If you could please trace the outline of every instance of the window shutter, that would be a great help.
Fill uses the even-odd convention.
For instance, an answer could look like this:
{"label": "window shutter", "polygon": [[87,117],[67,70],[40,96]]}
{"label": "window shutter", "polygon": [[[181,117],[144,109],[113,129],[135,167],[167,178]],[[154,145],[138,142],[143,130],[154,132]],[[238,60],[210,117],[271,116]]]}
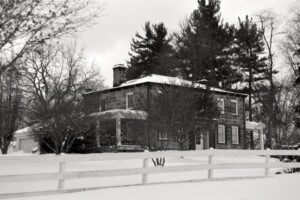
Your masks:
{"label": "window shutter", "polygon": [[218,138],[218,143],[226,143],[226,130],[224,125],[218,125],[218,136],[217,140]]}
{"label": "window shutter", "polygon": [[220,98],[217,99],[218,103],[217,105],[222,115],[223,114],[225,113],[225,110],[224,99]]}
{"label": "window shutter", "polygon": [[239,130],[238,126],[232,126],[232,144],[239,144]]}

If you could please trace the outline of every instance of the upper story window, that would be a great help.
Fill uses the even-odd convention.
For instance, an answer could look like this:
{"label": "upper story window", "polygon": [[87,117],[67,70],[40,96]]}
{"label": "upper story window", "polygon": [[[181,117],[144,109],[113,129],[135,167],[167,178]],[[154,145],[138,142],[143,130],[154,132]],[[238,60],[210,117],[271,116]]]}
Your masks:
{"label": "upper story window", "polygon": [[218,108],[222,115],[223,114],[225,113],[224,104],[224,99],[220,98],[217,99],[217,104]]}
{"label": "upper story window", "polygon": [[218,125],[218,143],[225,143],[225,126],[223,125]]}
{"label": "upper story window", "polygon": [[231,100],[231,113],[234,115],[238,115],[238,104],[237,100]]}
{"label": "upper story window", "polygon": [[126,109],[133,109],[133,93],[131,92],[129,93],[127,93],[126,96]]}
{"label": "upper story window", "polygon": [[102,99],[100,102],[100,111],[102,112],[106,110],[106,103],[105,99]]}
{"label": "upper story window", "polygon": [[232,126],[232,144],[239,144],[239,130],[237,126]]}

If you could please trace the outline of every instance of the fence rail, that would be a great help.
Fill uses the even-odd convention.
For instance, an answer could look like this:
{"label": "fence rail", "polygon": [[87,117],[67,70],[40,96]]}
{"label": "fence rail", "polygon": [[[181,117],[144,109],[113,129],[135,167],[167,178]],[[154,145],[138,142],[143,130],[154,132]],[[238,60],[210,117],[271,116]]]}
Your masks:
{"label": "fence rail", "polygon": [[[58,173],[23,174],[11,175],[0,175],[0,183],[15,182],[47,181],[54,180],[58,180],[58,189],[51,193],[62,193],[66,192],[65,187],[65,180],[100,177],[108,177],[134,175],[141,175],[141,184],[148,184],[148,175],[158,173],[183,172],[203,170],[207,170],[207,179],[209,180],[213,179],[213,171],[216,169],[249,169],[260,168],[265,169],[265,176],[269,176],[270,174],[269,168],[300,168],[300,163],[270,163],[270,156],[282,156],[287,155],[300,156],[300,151],[296,150],[212,150],[200,151],[179,151],[136,153],[114,153],[100,154],[78,155],[58,155],[60,156],[50,155],[24,156],[4,156],[0,157],[0,163],[25,163],[58,163]],[[120,160],[129,160],[132,159],[141,159],[143,168],[117,169],[86,171],[74,171],[70,172],[66,171],[66,163],[81,161],[97,161]],[[149,160],[153,158],[185,157],[202,157],[207,155],[208,159],[207,164],[203,164],[176,166],[154,167],[149,167]],[[214,163],[214,156],[221,156],[224,155],[233,156],[252,155],[265,156],[265,162],[261,163]],[[27,192],[25,193],[14,193],[0,194],[0,198],[5,198],[21,196],[27,196],[40,195],[44,192]],[[46,190],[44,194],[50,194]],[[80,192],[84,188],[78,189]],[[72,191],[77,191],[73,189]]]}

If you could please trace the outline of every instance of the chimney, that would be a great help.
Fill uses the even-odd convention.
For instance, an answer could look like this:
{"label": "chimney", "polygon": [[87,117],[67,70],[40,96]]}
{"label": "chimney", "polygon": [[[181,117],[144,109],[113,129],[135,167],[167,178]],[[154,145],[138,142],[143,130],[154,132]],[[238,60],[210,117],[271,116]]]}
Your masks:
{"label": "chimney", "polygon": [[117,87],[119,86],[126,81],[126,73],[127,67],[126,67],[122,64],[116,64],[115,66],[114,64],[113,71],[113,87]]}

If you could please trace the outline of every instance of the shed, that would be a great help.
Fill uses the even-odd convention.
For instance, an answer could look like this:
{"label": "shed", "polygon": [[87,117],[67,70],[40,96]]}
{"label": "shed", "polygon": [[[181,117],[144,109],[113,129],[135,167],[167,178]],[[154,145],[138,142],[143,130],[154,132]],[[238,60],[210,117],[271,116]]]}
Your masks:
{"label": "shed", "polygon": [[33,148],[37,147],[37,143],[29,136],[32,130],[31,127],[25,127],[25,128],[17,130],[15,133],[16,143],[16,147],[15,151],[21,151],[21,150],[25,152],[26,153],[31,153]]}

